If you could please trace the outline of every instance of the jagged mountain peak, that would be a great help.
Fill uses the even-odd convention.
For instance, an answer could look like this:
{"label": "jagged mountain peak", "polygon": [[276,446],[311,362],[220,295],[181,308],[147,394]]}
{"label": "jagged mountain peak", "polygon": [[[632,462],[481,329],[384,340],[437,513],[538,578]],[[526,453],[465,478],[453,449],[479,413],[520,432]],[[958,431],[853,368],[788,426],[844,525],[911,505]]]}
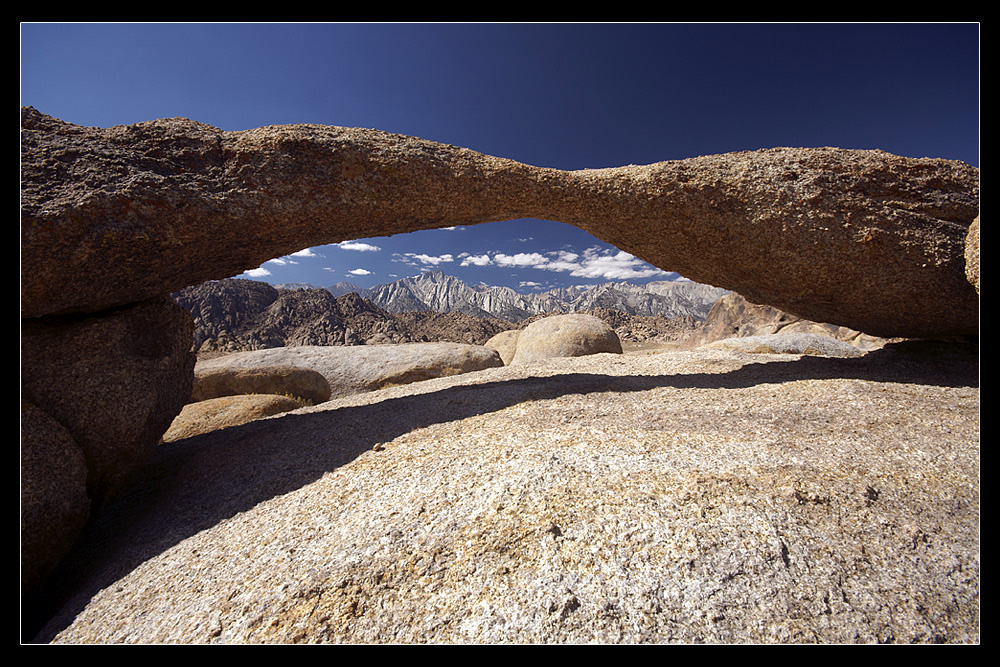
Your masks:
{"label": "jagged mountain peak", "polygon": [[[324,288],[336,297],[354,292],[390,313],[421,312],[458,313],[486,318],[496,318],[517,322],[542,313],[584,311],[603,308],[640,316],[691,317],[697,320],[704,320],[715,301],[729,292],[718,288],[683,280],[654,281],[641,285],[624,282],[610,282],[593,285],[560,287],[544,291],[523,292],[504,286],[471,285],[441,270],[429,270],[416,275],[366,289],[348,282],[340,282]],[[301,282],[275,286],[280,289],[309,289],[315,287]]]}

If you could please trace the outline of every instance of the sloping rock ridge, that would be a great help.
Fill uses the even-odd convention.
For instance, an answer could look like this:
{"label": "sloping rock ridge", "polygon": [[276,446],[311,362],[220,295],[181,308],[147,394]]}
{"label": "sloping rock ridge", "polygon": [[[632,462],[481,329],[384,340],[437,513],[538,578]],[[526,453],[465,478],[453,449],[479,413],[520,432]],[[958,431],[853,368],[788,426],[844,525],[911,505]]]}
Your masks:
{"label": "sloping rock ridge", "polygon": [[712,348],[726,348],[761,354],[791,354],[836,357],[859,357],[865,355],[863,351],[847,342],[822,334],[789,332],[783,333],[723,339],[709,344]]}
{"label": "sloping rock ridge", "polygon": [[194,383],[190,402],[197,402],[225,396],[248,394],[272,394],[288,396],[312,403],[320,403],[330,399],[331,392],[329,384],[323,375],[311,369],[291,366],[256,366],[252,368],[221,368],[213,369],[195,366]]}
{"label": "sloping rock ridge", "polygon": [[302,401],[284,395],[268,394],[242,394],[216,397],[188,404],[175,419],[163,437],[163,443],[170,443],[217,430],[236,426],[297,409],[306,405]]}
{"label": "sloping rock ridge", "polygon": [[682,347],[691,348],[725,339],[783,334],[816,334],[847,342],[861,350],[879,349],[886,343],[886,339],[869,335],[841,326],[810,321],[769,306],[750,303],[742,295],[730,293],[719,299],[713,306],[705,320],[684,335],[679,343]]}
{"label": "sloping rock ridge", "polygon": [[313,346],[284,347],[236,353],[199,362],[196,368],[198,373],[221,372],[227,369],[233,370],[287,366],[307,369],[319,373],[327,380],[332,398],[376,390],[388,386],[404,384],[465,373],[504,365],[499,356],[493,349],[481,346],[442,342],[389,345],[343,346],[339,347]]}

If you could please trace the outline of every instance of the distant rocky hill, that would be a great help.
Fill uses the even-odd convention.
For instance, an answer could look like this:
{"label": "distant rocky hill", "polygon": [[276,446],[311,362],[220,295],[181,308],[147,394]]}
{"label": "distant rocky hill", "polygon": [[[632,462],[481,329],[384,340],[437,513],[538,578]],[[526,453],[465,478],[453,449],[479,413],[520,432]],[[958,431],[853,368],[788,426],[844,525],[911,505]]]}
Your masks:
{"label": "distant rocky hill", "polygon": [[514,325],[508,322],[475,318],[458,313],[441,314],[433,313],[405,316],[389,313],[353,292],[337,297],[322,288],[280,289],[266,283],[237,279],[205,282],[174,294],[175,300],[192,314],[195,323],[194,346],[198,352],[232,352],[304,345],[346,345],[454,340],[460,342],[481,343],[497,333]]}
{"label": "distant rocky hill", "polygon": [[[553,312],[581,312],[602,308],[633,315],[673,318],[687,316],[702,321],[716,301],[728,291],[710,286],[686,281],[659,281],[641,285],[622,283],[607,283],[587,288],[575,287],[555,289],[542,292],[520,293],[508,287],[496,286],[471,286],[440,271],[432,271],[365,290],[345,281],[325,288],[337,297],[354,291],[388,312],[397,313],[426,311],[463,313],[481,318],[496,318],[517,322],[536,315]],[[302,289],[304,284],[279,285],[286,289]]]}

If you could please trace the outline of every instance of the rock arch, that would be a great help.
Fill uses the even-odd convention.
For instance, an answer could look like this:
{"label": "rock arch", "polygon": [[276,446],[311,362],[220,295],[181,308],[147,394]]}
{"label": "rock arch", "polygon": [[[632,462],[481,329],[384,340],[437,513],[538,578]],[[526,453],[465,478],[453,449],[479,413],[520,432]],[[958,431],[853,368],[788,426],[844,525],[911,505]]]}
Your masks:
{"label": "rock arch", "polygon": [[929,336],[978,330],[978,297],[965,278],[965,236],[978,211],[978,169],[956,161],[905,158],[878,151],[785,148],[702,157],[649,165],[569,172],[535,167],[457,147],[373,130],[308,125],[276,126],[231,133],[185,119],[167,119],[105,129],[76,127],[27,108],[22,110],[22,314],[26,317],[101,310],[164,295],[204,280],[229,277],[301,248],[346,240],[464,224],[524,218],[550,219],[572,224],[660,268],[727,289],[812,320],[835,323],[881,336]]}
{"label": "rock arch", "polygon": [[[22,534],[40,538],[22,541],[22,592],[30,603],[49,571],[72,544],[88,514],[106,501],[158,440],[190,395],[194,363],[190,317],[165,297],[179,289],[209,280],[229,277],[305,247],[432,228],[523,218],[549,219],[572,224],[652,264],[813,320],[838,324],[875,335],[917,337],[978,331],[978,293],[965,277],[965,240],[979,207],[978,169],[956,161],[904,158],[877,151],[779,148],[617,168],[569,172],[535,167],[453,146],[366,129],[300,125],[227,132],[182,118],[101,129],[70,124],[22,107],[21,302],[22,324],[22,496]],[[46,462],[54,450],[59,459],[82,462],[55,474]]]}

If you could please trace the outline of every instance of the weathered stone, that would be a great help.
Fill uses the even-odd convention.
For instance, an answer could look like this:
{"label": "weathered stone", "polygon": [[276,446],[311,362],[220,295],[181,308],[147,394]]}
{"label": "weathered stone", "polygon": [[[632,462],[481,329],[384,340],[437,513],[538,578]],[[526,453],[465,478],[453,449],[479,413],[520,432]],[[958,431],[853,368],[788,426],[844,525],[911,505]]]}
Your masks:
{"label": "weathered stone", "polygon": [[66,430],[42,410],[26,401],[21,402],[20,478],[21,518],[21,591],[24,599],[33,599],[40,585],[70,549],[90,515],[90,500],[87,494],[87,467],[83,452]]}
{"label": "weathered stone", "polygon": [[22,395],[64,427],[85,455],[88,472],[87,490],[96,510],[123,485],[137,465],[144,461],[190,396],[195,356],[191,350],[193,327],[190,315],[166,297],[93,317],[56,317],[22,321]]}
{"label": "weathered stone", "polygon": [[312,403],[319,403],[329,400],[331,394],[329,384],[323,375],[314,370],[289,366],[253,367],[255,368],[207,367],[203,364],[195,366],[194,385],[191,397],[192,403],[225,396],[248,394],[268,394],[281,395],[303,399]]}
{"label": "weathered stone", "polygon": [[595,316],[580,314],[564,314],[544,318],[531,323],[521,331],[517,338],[515,351],[509,365],[525,364],[557,357],[574,357],[605,352],[621,354],[622,348],[620,340],[610,325]]}
{"label": "weathered stone", "polygon": [[980,288],[980,260],[979,251],[980,219],[978,215],[970,226],[966,239],[965,251],[966,267],[966,277],[975,288],[978,295]]}
{"label": "weathered stone", "polygon": [[242,424],[298,409],[307,404],[283,395],[255,394],[253,395],[227,395],[209,399],[186,405],[175,419],[163,437],[164,442],[169,443],[202,434]]}
{"label": "weathered stone", "polygon": [[388,386],[406,384],[432,378],[450,376],[504,365],[496,352],[486,347],[454,343],[413,343],[415,344],[328,347],[314,346],[301,346],[242,352],[200,362],[198,366],[200,372],[218,372],[224,370],[290,365],[319,372],[328,382],[332,398],[371,391]]}
{"label": "weathered stone", "polygon": [[964,275],[965,236],[979,209],[978,169],[960,162],[831,148],[783,148],[701,157],[649,165],[569,172],[534,167],[460,148],[373,130],[310,125],[276,126],[230,133],[186,119],[167,119],[105,129],[73,126],[28,108],[22,109],[22,316],[99,310],[170,293],[190,285],[239,274],[270,259],[313,245],[448,226],[520,218],[550,219],[572,224],[642,259],[702,283],[720,286],[813,321],[834,323],[879,336],[927,336],[978,330],[978,297]]}
{"label": "weathered stone", "polygon": [[520,334],[520,330],[514,329],[503,331],[498,333],[487,341],[484,345],[492,349],[496,350],[505,365],[509,365],[513,359],[516,352],[518,338]]}

